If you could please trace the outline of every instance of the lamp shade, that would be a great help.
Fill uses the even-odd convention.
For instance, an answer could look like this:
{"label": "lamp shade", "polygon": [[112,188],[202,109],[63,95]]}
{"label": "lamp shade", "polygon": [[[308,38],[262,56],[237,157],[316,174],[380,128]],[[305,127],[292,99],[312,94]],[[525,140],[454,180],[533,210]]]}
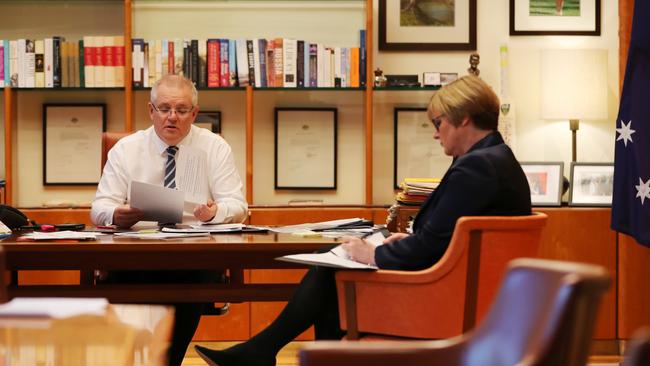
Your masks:
{"label": "lamp shade", "polygon": [[560,49],[556,50],[543,50],[541,58],[541,103],[542,119],[566,119],[583,120],[604,119],[608,118],[607,93],[607,51],[598,49],[589,50]]}

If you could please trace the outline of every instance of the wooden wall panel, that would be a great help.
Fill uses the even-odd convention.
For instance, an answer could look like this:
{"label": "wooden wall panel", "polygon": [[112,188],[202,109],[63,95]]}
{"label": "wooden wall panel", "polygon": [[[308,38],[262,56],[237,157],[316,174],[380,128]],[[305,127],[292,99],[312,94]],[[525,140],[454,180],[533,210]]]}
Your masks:
{"label": "wooden wall panel", "polygon": [[637,243],[632,237],[619,233],[618,235],[619,255],[619,285],[618,336],[621,339],[629,339],[637,329],[643,326],[650,326],[650,248],[645,247]]}
{"label": "wooden wall panel", "polygon": [[250,336],[250,303],[231,303],[228,313],[224,315],[214,316],[202,316],[197,330],[193,338],[194,341],[240,341],[247,340]]}
{"label": "wooden wall panel", "polygon": [[613,278],[610,288],[603,298],[599,312],[594,338],[612,340],[616,338],[616,275],[617,271],[616,254],[616,233],[610,229],[611,209],[607,208],[580,208],[565,207],[561,208],[535,208],[535,211],[544,212],[550,217],[542,234],[540,256],[544,258],[590,263],[604,266]]}

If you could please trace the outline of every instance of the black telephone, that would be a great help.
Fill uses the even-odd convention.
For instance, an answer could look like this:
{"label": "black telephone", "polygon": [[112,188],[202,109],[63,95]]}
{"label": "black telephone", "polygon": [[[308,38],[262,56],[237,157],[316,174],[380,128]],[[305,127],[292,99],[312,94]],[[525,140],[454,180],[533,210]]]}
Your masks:
{"label": "black telephone", "polygon": [[5,205],[0,205],[0,221],[4,224],[11,229],[16,229],[22,226],[30,224],[26,215],[19,210],[13,207]]}

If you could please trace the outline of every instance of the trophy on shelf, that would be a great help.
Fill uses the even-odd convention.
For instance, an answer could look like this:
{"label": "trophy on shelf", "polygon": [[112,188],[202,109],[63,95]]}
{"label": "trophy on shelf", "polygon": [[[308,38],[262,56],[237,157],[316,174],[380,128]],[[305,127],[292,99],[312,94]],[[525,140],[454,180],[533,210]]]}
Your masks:
{"label": "trophy on shelf", "polygon": [[385,87],[387,84],[387,78],[383,75],[383,71],[379,68],[377,68],[374,72],[374,86],[377,87]]}

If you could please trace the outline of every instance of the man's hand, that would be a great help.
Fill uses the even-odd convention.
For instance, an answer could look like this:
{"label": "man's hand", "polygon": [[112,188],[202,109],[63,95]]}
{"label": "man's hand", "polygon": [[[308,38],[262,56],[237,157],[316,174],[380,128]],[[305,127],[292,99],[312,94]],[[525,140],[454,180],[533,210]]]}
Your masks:
{"label": "man's hand", "polygon": [[375,253],[375,246],[368,242],[360,238],[352,236],[344,236],[340,239],[343,241],[342,246],[352,260],[362,263],[372,265],[376,265],[374,257]]}
{"label": "man's hand", "polygon": [[215,216],[217,212],[218,205],[211,199],[209,199],[207,204],[199,205],[195,207],[193,213],[195,217],[199,220],[203,222],[207,222],[212,220]]}
{"label": "man's hand", "polygon": [[115,208],[113,215],[113,224],[119,227],[124,228],[128,228],[140,221],[143,215],[142,211],[136,208],[132,208],[128,205],[123,205]]}
{"label": "man's hand", "polygon": [[391,235],[383,240],[383,244],[388,244],[405,238],[409,236],[409,234],[403,233],[392,233]]}

